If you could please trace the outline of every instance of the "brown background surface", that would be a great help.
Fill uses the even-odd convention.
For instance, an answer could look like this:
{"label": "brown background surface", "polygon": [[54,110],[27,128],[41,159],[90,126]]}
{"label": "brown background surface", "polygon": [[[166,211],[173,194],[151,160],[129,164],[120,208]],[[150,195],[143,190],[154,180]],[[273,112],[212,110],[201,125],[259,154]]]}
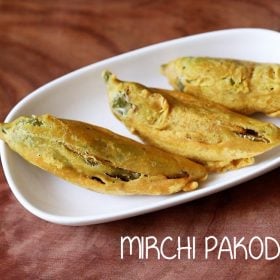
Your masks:
{"label": "brown background surface", "polygon": [[[52,224],[39,219],[28,212],[16,201],[8,186],[0,167],[0,279],[279,279],[280,270],[279,259],[274,261],[260,260],[244,260],[242,254],[238,254],[238,260],[230,260],[226,254],[219,261],[216,254],[206,261],[203,257],[203,237],[213,235],[218,238],[238,236],[245,236],[245,245],[255,235],[262,237],[271,236],[280,241],[280,198],[279,185],[280,179],[279,168],[261,177],[228,190],[205,198],[168,209],[125,220],[104,224],[81,227],[69,227]],[[261,27],[280,31],[280,6],[278,0],[222,1],[178,1],[143,0],[127,1],[108,0],[82,1],[52,0],[48,1],[30,0],[0,0],[0,121],[2,121],[13,106],[22,98],[40,86],[55,78],[88,64],[147,45],[183,36],[214,30],[238,27]],[[155,256],[148,260],[138,260],[136,255],[120,260],[120,237],[125,235],[155,236],[160,240],[167,236],[176,237],[196,236],[197,242],[197,258],[193,260],[157,260]],[[174,252],[174,245],[166,247],[166,254]]]}

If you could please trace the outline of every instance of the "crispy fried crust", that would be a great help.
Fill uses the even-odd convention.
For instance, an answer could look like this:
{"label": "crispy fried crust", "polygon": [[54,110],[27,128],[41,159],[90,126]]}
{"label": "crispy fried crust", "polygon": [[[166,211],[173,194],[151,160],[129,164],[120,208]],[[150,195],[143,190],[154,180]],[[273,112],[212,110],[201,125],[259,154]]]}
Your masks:
{"label": "crispy fried crust", "polygon": [[280,141],[280,129],[272,124],[253,119],[233,112],[215,103],[199,99],[193,96],[174,91],[169,91],[161,89],[149,88],[139,84],[130,82],[123,82],[107,71],[102,74],[107,84],[110,105],[113,112],[131,131],[137,134],[148,143],[152,144],[172,153],[184,156],[201,163],[208,167],[212,171],[222,171],[239,168],[254,163],[254,157],[278,145]]}
{"label": "crispy fried crust", "polygon": [[76,121],[59,119],[49,115],[21,117],[10,123],[0,124],[0,137],[15,151],[28,161],[33,164],[64,179],[98,192],[113,194],[137,194],[160,195],[192,190],[198,187],[198,181],[205,179],[207,175],[205,167],[179,156],[173,155],[150,146],[141,144],[130,139],[123,137],[103,128]]}
{"label": "crispy fried crust", "polygon": [[280,64],[257,63],[246,61],[227,59],[212,58],[206,57],[182,57],[161,66],[161,71],[168,79],[170,83],[176,90],[186,92],[202,98],[216,102],[232,110],[245,114],[251,114],[257,112],[261,112],[274,117],[280,117]]}

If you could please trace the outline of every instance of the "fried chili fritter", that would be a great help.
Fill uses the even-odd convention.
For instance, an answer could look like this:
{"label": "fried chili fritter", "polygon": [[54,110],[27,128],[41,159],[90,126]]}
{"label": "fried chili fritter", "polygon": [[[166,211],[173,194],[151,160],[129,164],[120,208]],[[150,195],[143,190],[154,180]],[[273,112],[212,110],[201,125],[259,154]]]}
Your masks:
{"label": "fried chili fritter", "polygon": [[206,166],[211,171],[223,171],[237,168],[254,163],[254,157],[280,144],[280,129],[274,125],[235,113],[215,103],[209,101],[203,100],[191,95],[178,92],[146,87],[137,83],[120,81],[114,75],[105,70],[103,77],[107,85],[110,106],[115,116],[120,120],[134,133],[138,135],[146,142],[172,153],[187,157]]}
{"label": "fried chili fritter", "polygon": [[142,144],[102,128],[78,121],[59,119],[50,115],[41,116],[21,117],[9,123],[0,124],[0,139],[4,140],[11,148],[29,162],[68,181],[98,192],[112,194],[134,194],[157,195],[175,193],[181,191],[189,191],[198,187],[198,182],[208,176],[204,167],[185,158],[168,153],[147,145]]}
{"label": "fried chili fritter", "polygon": [[205,57],[181,57],[161,66],[161,70],[175,90],[189,93],[198,97],[218,103],[232,110],[245,114],[251,114],[256,112],[260,112],[273,117],[280,117],[280,64],[257,63],[253,62],[229,59],[224,59]]}

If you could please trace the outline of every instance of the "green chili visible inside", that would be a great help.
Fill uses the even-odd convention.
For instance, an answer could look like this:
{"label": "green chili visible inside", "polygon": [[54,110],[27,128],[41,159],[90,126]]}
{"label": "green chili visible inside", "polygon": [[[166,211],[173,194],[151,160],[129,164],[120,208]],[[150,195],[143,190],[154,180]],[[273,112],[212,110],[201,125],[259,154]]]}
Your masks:
{"label": "green chili visible inside", "polygon": [[114,172],[108,173],[105,174],[110,177],[119,179],[123,181],[128,182],[128,181],[138,179],[141,175],[141,173],[134,172],[118,168]]}
{"label": "green chili visible inside", "polygon": [[44,123],[36,118],[31,118],[27,120],[26,123],[28,124],[32,124],[34,126],[42,126],[43,124]]}
{"label": "green chili visible inside", "polygon": [[132,108],[132,104],[128,102],[128,98],[126,94],[122,92],[119,92],[113,100],[112,107],[115,111],[121,115],[126,115],[128,111]]}

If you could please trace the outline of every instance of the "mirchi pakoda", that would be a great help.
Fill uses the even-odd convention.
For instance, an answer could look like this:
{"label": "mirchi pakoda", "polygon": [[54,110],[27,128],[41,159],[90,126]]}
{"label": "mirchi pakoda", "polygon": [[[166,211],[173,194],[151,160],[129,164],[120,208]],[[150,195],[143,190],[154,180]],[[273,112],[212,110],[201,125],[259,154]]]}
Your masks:
{"label": "mirchi pakoda", "polygon": [[103,71],[103,77],[107,85],[110,107],[115,116],[120,120],[134,133],[138,135],[146,142],[169,152],[183,156],[200,163],[206,166],[209,171],[219,172],[237,168],[252,164],[254,161],[254,157],[280,144],[280,129],[275,125],[258,120],[233,112],[218,104],[187,94],[183,94],[179,92],[153,88],[149,88],[137,83],[120,81],[113,74],[108,71]]}
{"label": "mirchi pakoda", "polygon": [[259,63],[248,61],[229,59],[225,59],[206,57],[181,57],[161,66],[161,72],[168,78],[169,82],[175,90],[189,93],[198,97],[206,99],[220,104],[230,109],[247,115],[258,112],[263,113],[272,117],[280,117],[280,64]]}
{"label": "mirchi pakoda", "polygon": [[78,121],[62,119],[49,115],[20,117],[9,123],[0,123],[0,139],[4,140],[11,148],[29,162],[36,166],[73,183],[101,193],[124,195],[128,194],[161,195],[196,189],[199,181],[206,179],[207,173],[204,167],[185,158],[168,153],[147,145],[142,144],[114,133],[106,129]]}

